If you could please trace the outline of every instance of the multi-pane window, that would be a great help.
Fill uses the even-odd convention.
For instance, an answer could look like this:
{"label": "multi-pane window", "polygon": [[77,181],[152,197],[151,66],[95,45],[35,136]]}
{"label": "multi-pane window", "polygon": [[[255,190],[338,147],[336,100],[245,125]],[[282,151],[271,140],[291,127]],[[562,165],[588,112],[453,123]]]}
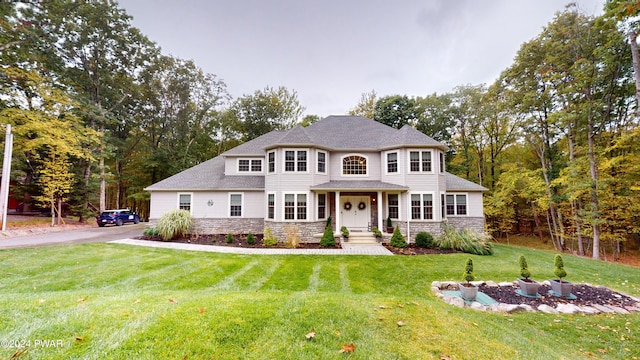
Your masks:
{"label": "multi-pane window", "polygon": [[320,173],[326,173],[326,153],[324,152],[318,152],[317,155],[317,172]]}
{"label": "multi-pane window", "polygon": [[230,194],[230,216],[234,217],[238,217],[242,216],[242,194]]}
{"label": "multi-pane window", "polygon": [[446,215],[467,215],[467,195],[463,194],[446,194]]}
{"label": "multi-pane window", "polygon": [[191,194],[179,194],[179,209],[184,210],[190,211],[191,209]]}
{"label": "multi-pane window", "polygon": [[285,172],[307,172],[307,150],[300,150],[296,151],[292,150],[286,150],[285,153]]}
{"label": "multi-pane window", "polygon": [[440,173],[443,173],[444,171],[444,155],[441,151],[439,154],[439,161],[440,159],[439,165],[440,169]]}
{"label": "multi-pane window", "polygon": [[387,173],[397,173],[398,171],[398,155],[397,151],[392,153],[388,153],[387,156]]}
{"label": "multi-pane window", "polygon": [[239,160],[238,161],[238,172],[248,172],[250,169],[250,160],[246,159],[241,159]]}
{"label": "multi-pane window", "polygon": [[269,152],[268,155],[268,172],[271,173],[275,172],[275,152]]}
{"label": "multi-pane window", "polygon": [[440,198],[441,206],[441,216],[443,220],[446,216],[445,203],[445,195],[443,194],[441,194],[441,200]]}
{"label": "multi-pane window", "polygon": [[297,151],[297,171],[300,172],[306,172],[307,170],[307,151]]}
{"label": "multi-pane window", "polygon": [[410,168],[410,172],[432,172],[432,166],[431,151],[410,151],[409,158]]}
{"label": "multi-pane window", "polygon": [[367,158],[360,156],[353,155],[351,156],[347,156],[343,158],[343,175],[367,175]]}
{"label": "multi-pane window", "polygon": [[275,217],[275,194],[268,194],[268,202],[267,200],[268,205],[267,218],[270,219],[274,219]]}
{"label": "multi-pane window", "polygon": [[326,217],[326,194],[318,194],[317,202],[318,210],[318,219],[325,219]]}
{"label": "multi-pane window", "polygon": [[411,219],[429,220],[433,219],[433,194],[411,194]]}
{"label": "multi-pane window", "polygon": [[262,160],[260,159],[239,159],[238,162],[238,172],[262,172]]}
{"label": "multi-pane window", "polygon": [[398,219],[399,217],[399,195],[397,194],[389,194],[388,197],[388,216],[393,219]]}
{"label": "multi-pane window", "polygon": [[292,220],[296,219],[301,220],[307,220],[307,194],[284,194],[284,210],[285,220]]}

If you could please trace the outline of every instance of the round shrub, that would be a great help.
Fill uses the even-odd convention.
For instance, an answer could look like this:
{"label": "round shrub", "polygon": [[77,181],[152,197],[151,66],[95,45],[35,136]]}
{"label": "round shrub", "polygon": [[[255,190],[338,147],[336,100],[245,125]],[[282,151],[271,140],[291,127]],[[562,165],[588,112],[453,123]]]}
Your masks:
{"label": "round shrub", "polygon": [[164,240],[167,241],[184,236],[188,234],[193,223],[193,220],[189,211],[179,209],[170,211],[161,216],[158,220],[156,228],[160,237]]}
{"label": "round shrub", "polygon": [[320,242],[320,246],[325,247],[332,247],[336,245],[336,244],[333,231],[331,227],[327,227],[324,232]]}
{"label": "round shrub", "polygon": [[401,233],[399,229],[399,227],[396,227],[391,238],[390,242],[390,246],[398,248],[404,248],[408,246],[408,245],[404,237]]}
{"label": "round shrub", "polygon": [[434,239],[432,235],[426,232],[421,232],[416,235],[415,239],[416,245],[422,248],[431,248],[435,247]]}

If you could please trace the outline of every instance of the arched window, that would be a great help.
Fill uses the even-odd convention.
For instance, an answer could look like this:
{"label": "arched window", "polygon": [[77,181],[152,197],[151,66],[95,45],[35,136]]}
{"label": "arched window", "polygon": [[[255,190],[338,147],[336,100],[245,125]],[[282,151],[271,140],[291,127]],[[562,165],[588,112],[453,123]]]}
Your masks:
{"label": "arched window", "polygon": [[367,175],[367,160],[365,157],[354,155],[349,156],[345,156],[343,159],[343,175]]}

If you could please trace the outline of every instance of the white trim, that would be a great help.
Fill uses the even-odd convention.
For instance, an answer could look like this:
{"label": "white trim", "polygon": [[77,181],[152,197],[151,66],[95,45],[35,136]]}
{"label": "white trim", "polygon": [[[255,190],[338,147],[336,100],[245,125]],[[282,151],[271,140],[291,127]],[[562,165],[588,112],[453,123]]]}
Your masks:
{"label": "white trim", "polygon": [[[245,198],[243,192],[230,192],[228,195],[228,200],[227,213],[229,218],[240,218],[244,217],[245,212],[244,209],[244,202]],[[232,216],[231,213],[231,196],[234,195],[240,195],[241,197],[241,215],[239,216],[236,215]]]}
{"label": "white trim", "polygon": [[[434,174],[434,151],[431,149],[407,149],[407,174]],[[411,171],[411,152],[418,152],[419,156],[419,171]],[[423,152],[430,152],[431,170],[429,171],[422,171],[423,156]]]}
{"label": "white trim", "polygon": [[[236,163],[236,172],[239,174],[246,174],[250,173],[255,174],[259,174],[264,173],[264,159],[262,158],[244,157],[246,158],[237,158]],[[241,171],[239,162],[244,160],[245,161],[249,161],[249,170],[247,171]],[[260,166],[261,170],[259,171],[254,171],[253,168],[253,162],[255,161],[260,161]]]}
{"label": "white trim", "polygon": [[[265,210],[265,219],[270,220],[276,220],[277,214],[277,209],[276,192],[268,192],[266,193],[265,202],[266,206]],[[269,196],[273,194],[274,206],[274,216],[273,218],[269,218]]]}
{"label": "white trim", "polygon": [[[298,192],[293,191],[289,192],[283,192],[282,195],[281,210],[282,208],[282,221],[287,222],[305,222],[310,221],[310,217],[309,206],[311,202],[311,197],[309,192],[300,191]],[[286,214],[285,210],[286,204],[286,200],[285,202],[286,195],[294,195],[294,207],[293,205],[294,213],[294,219],[286,219]],[[298,219],[298,195],[306,195],[306,219]]]}
{"label": "white trim", "polygon": [[[277,158],[276,151],[274,150],[267,152],[266,161],[266,172],[269,174],[277,173]],[[270,171],[269,166],[269,155],[272,154],[273,154],[274,160],[273,164],[274,166],[274,170],[272,171]]]}
{"label": "white trim", "polygon": [[[301,173],[301,174],[310,172],[310,157],[311,149],[307,148],[284,148],[282,156],[282,173],[285,174],[297,173]],[[306,171],[298,171],[298,152],[306,151]],[[286,163],[287,162],[286,155],[287,151],[294,151],[294,171],[286,171]]]}
{"label": "white trim", "polygon": [[180,209],[180,196],[183,195],[188,195],[190,196],[189,209],[190,214],[193,214],[194,202],[194,193],[192,192],[178,192],[177,195],[177,204],[176,208],[179,209]]}
{"label": "white trim", "polygon": [[[410,192],[408,196],[409,207],[408,217],[411,221],[415,221],[430,222],[437,221],[437,204],[436,193],[431,191],[421,191],[417,192]],[[420,195],[420,218],[416,219],[413,218],[412,207],[413,209],[412,200],[412,195]],[[425,219],[424,208],[424,195],[431,195],[431,199],[432,203],[431,207],[432,209],[432,219]]]}
{"label": "white trim", "polygon": [[[325,220],[328,218],[329,206],[328,202],[329,198],[328,193],[324,192],[322,193],[316,193],[315,201],[316,217],[317,220]],[[322,219],[319,215],[319,203],[320,205],[319,199],[320,195],[324,195],[325,197],[324,207],[325,209],[325,215]]]}
{"label": "white trim", "polygon": [[[316,150],[316,165],[315,169],[316,173],[321,174],[327,174],[327,170],[329,166],[329,157],[327,152],[326,151]],[[318,171],[319,159],[319,154],[321,153],[325,155],[324,167],[325,165],[325,171],[323,172]]]}
{"label": "white trim", "polygon": [[[451,193],[447,192],[445,195],[445,212],[446,216],[464,217],[468,217],[469,215],[469,193],[465,192],[457,192]],[[457,206],[458,208],[457,197],[459,195],[464,195],[465,197],[466,214],[458,214],[458,211]],[[447,211],[446,206],[447,208],[446,198],[450,195],[454,197],[454,214],[446,214]]]}
{"label": "white trim", "polygon": [[[397,150],[393,150],[391,151],[387,151],[383,153],[383,157],[384,159],[383,163],[384,169],[384,174],[387,175],[392,175],[399,174],[400,172],[400,152]],[[397,166],[396,172],[389,172],[388,169],[389,164],[388,163],[388,155],[395,153],[396,155],[396,168]]]}
{"label": "white trim", "polygon": [[[365,155],[358,153],[349,153],[351,154],[346,154],[340,157],[340,168],[341,176],[346,177],[369,177],[370,171],[370,164],[369,157]],[[360,157],[365,159],[365,174],[345,174],[344,171],[344,159],[348,157],[351,157],[354,156]]]}

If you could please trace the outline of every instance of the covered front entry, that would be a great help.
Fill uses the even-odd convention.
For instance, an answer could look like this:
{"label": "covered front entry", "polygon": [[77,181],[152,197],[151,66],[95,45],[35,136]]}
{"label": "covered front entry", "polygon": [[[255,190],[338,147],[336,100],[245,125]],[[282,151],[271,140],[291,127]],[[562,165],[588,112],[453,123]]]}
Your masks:
{"label": "covered front entry", "polygon": [[349,195],[340,197],[340,216],[342,220],[342,225],[347,227],[351,231],[356,230],[367,231],[370,229],[371,215],[371,196],[359,196]]}

